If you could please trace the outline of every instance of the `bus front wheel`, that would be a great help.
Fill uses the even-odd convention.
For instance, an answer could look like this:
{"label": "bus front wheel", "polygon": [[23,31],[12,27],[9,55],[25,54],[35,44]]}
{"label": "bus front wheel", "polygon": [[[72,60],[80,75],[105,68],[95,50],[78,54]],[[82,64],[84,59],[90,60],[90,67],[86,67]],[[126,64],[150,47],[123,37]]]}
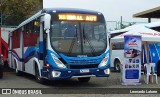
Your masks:
{"label": "bus front wheel", "polygon": [[79,82],[89,82],[90,78],[91,77],[80,77],[82,78],[78,78]]}

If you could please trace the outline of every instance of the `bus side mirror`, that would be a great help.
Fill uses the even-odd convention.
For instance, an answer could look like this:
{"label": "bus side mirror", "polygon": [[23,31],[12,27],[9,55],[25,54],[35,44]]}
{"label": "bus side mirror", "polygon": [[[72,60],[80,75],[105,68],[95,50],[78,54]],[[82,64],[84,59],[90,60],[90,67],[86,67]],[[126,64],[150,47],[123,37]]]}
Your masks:
{"label": "bus side mirror", "polygon": [[51,17],[49,14],[45,14],[44,19],[44,28],[46,29],[50,29],[50,25]]}

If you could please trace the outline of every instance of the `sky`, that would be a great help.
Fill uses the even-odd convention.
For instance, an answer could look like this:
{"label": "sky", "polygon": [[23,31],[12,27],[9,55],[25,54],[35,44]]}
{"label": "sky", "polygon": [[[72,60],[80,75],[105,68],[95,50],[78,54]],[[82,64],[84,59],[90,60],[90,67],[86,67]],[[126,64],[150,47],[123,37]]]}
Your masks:
{"label": "sky", "polygon": [[43,7],[46,8],[56,7],[61,8],[61,7],[77,8],[89,9],[98,11],[103,13],[106,19],[106,21],[120,21],[120,16],[122,16],[123,21],[128,21],[132,22],[137,21],[147,21],[147,19],[143,19],[133,18],[133,14],[146,10],[160,6],[160,0],[43,0]]}
{"label": "sky", "polygon": [[[120,21],[120,17],[122,16],[122,21],[131,22],[148,22],[148,20],[147,19],[137,18],[133,18],[133,14],[144,11],[150,9],[160,6],[160,0],[43,0],[43,8],[77,8],[87,9],[94,10],[101,12],[102,12],[105,17],[106,21]],[[117,24],[117,22],[112,22],[108,22],[109,27],[111,23],[112,28],[114,24],[114,28],[112,29],[116,28]],[[157,21],[157,19],[152,19],[152,21]]]}

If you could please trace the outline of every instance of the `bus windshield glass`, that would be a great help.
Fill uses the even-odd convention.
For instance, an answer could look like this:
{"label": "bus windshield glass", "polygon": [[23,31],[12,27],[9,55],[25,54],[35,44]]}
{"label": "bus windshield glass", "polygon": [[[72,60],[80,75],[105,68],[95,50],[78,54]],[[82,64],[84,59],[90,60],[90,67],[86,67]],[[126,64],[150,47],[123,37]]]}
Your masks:
{"label": "bus windshield glass", "polygon": [[104,23],[96,22],[90,22],[68,21],[52,21],[51,29],[50,34],[50,40],[52,48],[58,53],[61,53],[70,56],[86,55],[87,56],[96,56],[101,54],[105,52],[107,45],[107,41],[105,24]]}

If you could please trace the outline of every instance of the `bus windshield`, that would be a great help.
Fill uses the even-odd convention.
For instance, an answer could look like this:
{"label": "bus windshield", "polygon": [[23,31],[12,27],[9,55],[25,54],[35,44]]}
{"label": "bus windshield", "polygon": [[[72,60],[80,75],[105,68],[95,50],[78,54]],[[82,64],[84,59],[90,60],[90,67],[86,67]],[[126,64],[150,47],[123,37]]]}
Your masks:
{"label": "bus windshield", "polygon": [[81,55],[92,56],[96,56],[101,54],[106,50],[107,44],[106,30],[105,25],[104,23],[94,22],[80,22],[62,21],[52,21],[51,29],[50,34],[50,40],[52,48],[58,53],[62,53],[69,56],[76,56]]}

